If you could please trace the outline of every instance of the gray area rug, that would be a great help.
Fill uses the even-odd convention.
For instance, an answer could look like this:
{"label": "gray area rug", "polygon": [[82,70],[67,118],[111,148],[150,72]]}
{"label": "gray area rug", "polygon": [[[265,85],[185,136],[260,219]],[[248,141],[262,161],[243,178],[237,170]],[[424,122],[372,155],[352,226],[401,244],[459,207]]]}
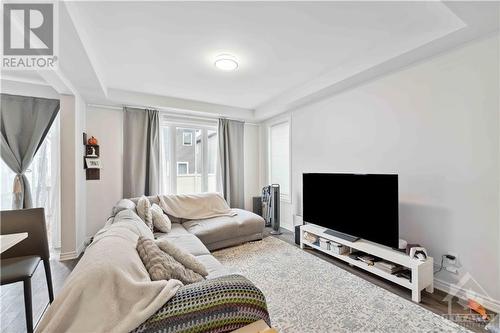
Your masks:
{"label": "gray area rug", "polygon": [[227,266],[231,266],[234,272],[239,272],[251,280],[262,290],[266,297],[273,326],[281,332],[321,333],[326,332],[469,332],[468,330],[407,300],[369,282],[315,256],[274,237],[268,237],[263,240],[214,252],[215,257]]}

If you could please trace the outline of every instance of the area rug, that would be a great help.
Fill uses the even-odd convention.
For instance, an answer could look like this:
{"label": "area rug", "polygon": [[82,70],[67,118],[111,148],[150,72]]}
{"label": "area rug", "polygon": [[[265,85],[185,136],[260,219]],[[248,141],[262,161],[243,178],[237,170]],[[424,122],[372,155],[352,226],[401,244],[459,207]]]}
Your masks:
{"label": "area rug", "polygon": [[273,237],[268,237],[261,241],[249,243],[215,252],[214,256],[225,265],[232,267],[233,272],[239,272],[251,280],[265,294],[273,326],[281,332],[320,333],[329,332],[469,332],[468,330],[401,297],[371,283],[292,245]]}

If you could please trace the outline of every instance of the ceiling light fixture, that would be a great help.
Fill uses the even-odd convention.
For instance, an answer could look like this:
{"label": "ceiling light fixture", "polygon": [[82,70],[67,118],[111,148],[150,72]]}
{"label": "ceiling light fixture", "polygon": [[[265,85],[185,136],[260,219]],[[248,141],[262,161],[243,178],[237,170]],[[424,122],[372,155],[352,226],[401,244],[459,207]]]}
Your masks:
{"label": "ceiling light fixture", "polygon": [[233,71],[237,69],[239,65],[237,61],[236,57],[233,56],[229,54],[220,54],[215,58],[214,65],[216,68],[225,71]]}

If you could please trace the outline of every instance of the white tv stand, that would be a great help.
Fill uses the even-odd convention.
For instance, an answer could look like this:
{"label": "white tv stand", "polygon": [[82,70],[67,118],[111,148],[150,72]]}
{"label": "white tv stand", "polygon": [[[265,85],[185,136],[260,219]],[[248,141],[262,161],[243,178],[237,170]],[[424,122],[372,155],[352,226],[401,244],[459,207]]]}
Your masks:
{"label": "white tv stand", "polygon": [[[421,291],[424,289],[432,294],[433,290],[433,257],[428,257],[426,261],[421,261],[416,259],[412,259],[406,254],[382,245],[361,239],[355,242],[351,242],[325,233],[326,228],[321,227],[311,224],[301,225],[300,232],[300,245],[303,250],[306,247],[312,248],[344,261],[353,266],[358,267],[383,278],[407,288],[412,291],[412,300],[417,303],[421,301]],[[348,254],[340,255],[322,248],[318,245],[311,243],[304,239],[304,232],[318,236],[346,246],[354,250],[358,250],[396,264],[409,268],[411,271],[411,282],[407,279],[388,273],[373,266],[367,264],[362,261],[350,258]]]}

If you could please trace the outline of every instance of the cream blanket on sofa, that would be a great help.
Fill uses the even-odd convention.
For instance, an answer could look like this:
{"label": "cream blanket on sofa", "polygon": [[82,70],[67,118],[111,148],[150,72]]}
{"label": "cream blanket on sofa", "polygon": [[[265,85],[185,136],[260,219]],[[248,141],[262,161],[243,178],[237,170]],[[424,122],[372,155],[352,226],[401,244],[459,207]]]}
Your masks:
{"label": "cream blanket on sofa", "polygon": [[159,281],[152,281],[136,250],[136,245],[138,237],[141,232],[135,224],[134,218],[126,218],[111,224],[102,229],[95,237],[93,242],[86,250],[84,255],[69,277],[64,286],[46,312],[37,328],[36,332],[94,332],[129,332],[137,327],[163,306],[173,296],[182,284],[179,280]]}
{"label": "cream blanket on sofa", "polygon": [[172,216],[191,220],[204,219],[220,216],[233,216],[238,215],[229,206],[224,198],[219,193],[199,193],[197,194],[167,195],[162,195],[158,196],[160,206],[165,213]]}

